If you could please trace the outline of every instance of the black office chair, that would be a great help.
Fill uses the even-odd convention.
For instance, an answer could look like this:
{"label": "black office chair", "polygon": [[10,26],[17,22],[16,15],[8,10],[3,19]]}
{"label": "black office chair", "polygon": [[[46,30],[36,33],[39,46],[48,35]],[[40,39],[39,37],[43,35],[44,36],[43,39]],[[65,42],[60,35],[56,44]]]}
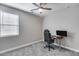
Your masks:
{"label": "black office chair", "polygon": [[47,28],[45,31],[44,29],[44,41],[47,43],[45,47],[43,48],[48,48],[50,52],[50,48],[54,49],[54,47],[50,45],[53,43],[54,43],[54,37],[52,40],[51,35],[51,34]]}

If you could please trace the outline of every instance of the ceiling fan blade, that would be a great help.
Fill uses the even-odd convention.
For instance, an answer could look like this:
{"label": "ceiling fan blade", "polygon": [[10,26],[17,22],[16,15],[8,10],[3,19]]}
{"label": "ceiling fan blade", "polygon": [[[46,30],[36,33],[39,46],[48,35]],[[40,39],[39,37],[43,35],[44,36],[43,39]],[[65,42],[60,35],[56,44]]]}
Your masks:
{"label": "ceiling fan blade", "polygon": [[35,3],[31,3],[34,5],[38,7],[41,7]]}
{"label": "ceiling fan blade", "polygon": [[39,4],[41,8],[42,7],[46,5],[48,3],[41,3]]}
{"label": "ceiling fan blade", "polygon": [[52,10],[52,8],[46,8],[40,7],[43,9],[48,10]]}

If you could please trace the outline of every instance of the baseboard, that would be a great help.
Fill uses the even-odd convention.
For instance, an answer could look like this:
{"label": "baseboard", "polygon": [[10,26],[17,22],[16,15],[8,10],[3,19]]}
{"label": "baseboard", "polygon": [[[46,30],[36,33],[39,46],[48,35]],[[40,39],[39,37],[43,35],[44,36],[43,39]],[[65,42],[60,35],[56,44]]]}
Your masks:
{"label": "baseboard", "polygon": [[[44,40],[37,40],[39,41],[30,42],[32,43],[25,44],[15,47],[3,50],[4,51],[0,51],[0,55],[1,54],[11,51],[24,47],[37,43],[42,41]],[[62,46],[61,47],[75,52],[79,53],[79,50],[78,50],[68,47],[61,45]],[[54,45],[59,46],[61,46],[58,44],[54,43]]]}
{"label": "baseboard", "polygon": [[78,50],[68,47],[61,45],[54,43],[54,45],[59,46],[66,49],[79,53],[79,50]]}
{"label": "baseboard", "polygon": [[32,43],[25,44],[15,47],[3,50],[4,51],[0,51],[0,55],[1,54],[11,51],[24,47],[37,43],[42,41],[44,40],[37,40],[39,41],[30,42]]}

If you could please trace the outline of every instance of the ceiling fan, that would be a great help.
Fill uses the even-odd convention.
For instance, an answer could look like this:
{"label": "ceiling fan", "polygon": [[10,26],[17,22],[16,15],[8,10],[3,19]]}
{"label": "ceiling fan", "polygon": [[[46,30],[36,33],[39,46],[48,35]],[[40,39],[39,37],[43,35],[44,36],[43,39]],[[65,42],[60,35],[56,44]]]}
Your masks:
{"label": "ceiling fan", "polygon": [[37,7],[37,8],[31,10],[32,12],[36,10],[38,10],[41,14],[42,12],[42,10],[52,10],[52,8],[45,7],[47,6],[47,3],[42,3],[36,4],[38,3],[31,3]]}

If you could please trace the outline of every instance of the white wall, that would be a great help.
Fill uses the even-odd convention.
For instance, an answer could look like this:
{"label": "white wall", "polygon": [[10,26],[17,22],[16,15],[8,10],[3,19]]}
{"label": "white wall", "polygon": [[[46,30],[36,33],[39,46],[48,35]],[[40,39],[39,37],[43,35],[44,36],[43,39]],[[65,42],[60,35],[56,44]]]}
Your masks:
{"label": "white wall", "polygon": [[19,22],[20,20],[19,25],[19,35],[17,36],[13,36],[1,38],[0,36],[0,51],[2,51],[8,49],[14,48],[20,46],[21,45],[28,44],[32,42],[41,40],[42,38],[42,18],[40,17],[29,13],[21,10],[18,10],[18,9],[3,5],[0,5],[0,10],[10,13],[19,15]]}
{"label": "white wall", "polygon": [[43,31],[45,29],[49,29],[52,34],[56,34],[56,30],[67,30],[68,32],[68,37],[64,39],[63,38],[62,45],[63,45],[67,47],[73,48],[74,49],[79,50],[79,6],[78,5],[76,6],[72,6],[69,8],[64,8],[55,12],[53,12],[47,16],[45,18],[43,22]]}

